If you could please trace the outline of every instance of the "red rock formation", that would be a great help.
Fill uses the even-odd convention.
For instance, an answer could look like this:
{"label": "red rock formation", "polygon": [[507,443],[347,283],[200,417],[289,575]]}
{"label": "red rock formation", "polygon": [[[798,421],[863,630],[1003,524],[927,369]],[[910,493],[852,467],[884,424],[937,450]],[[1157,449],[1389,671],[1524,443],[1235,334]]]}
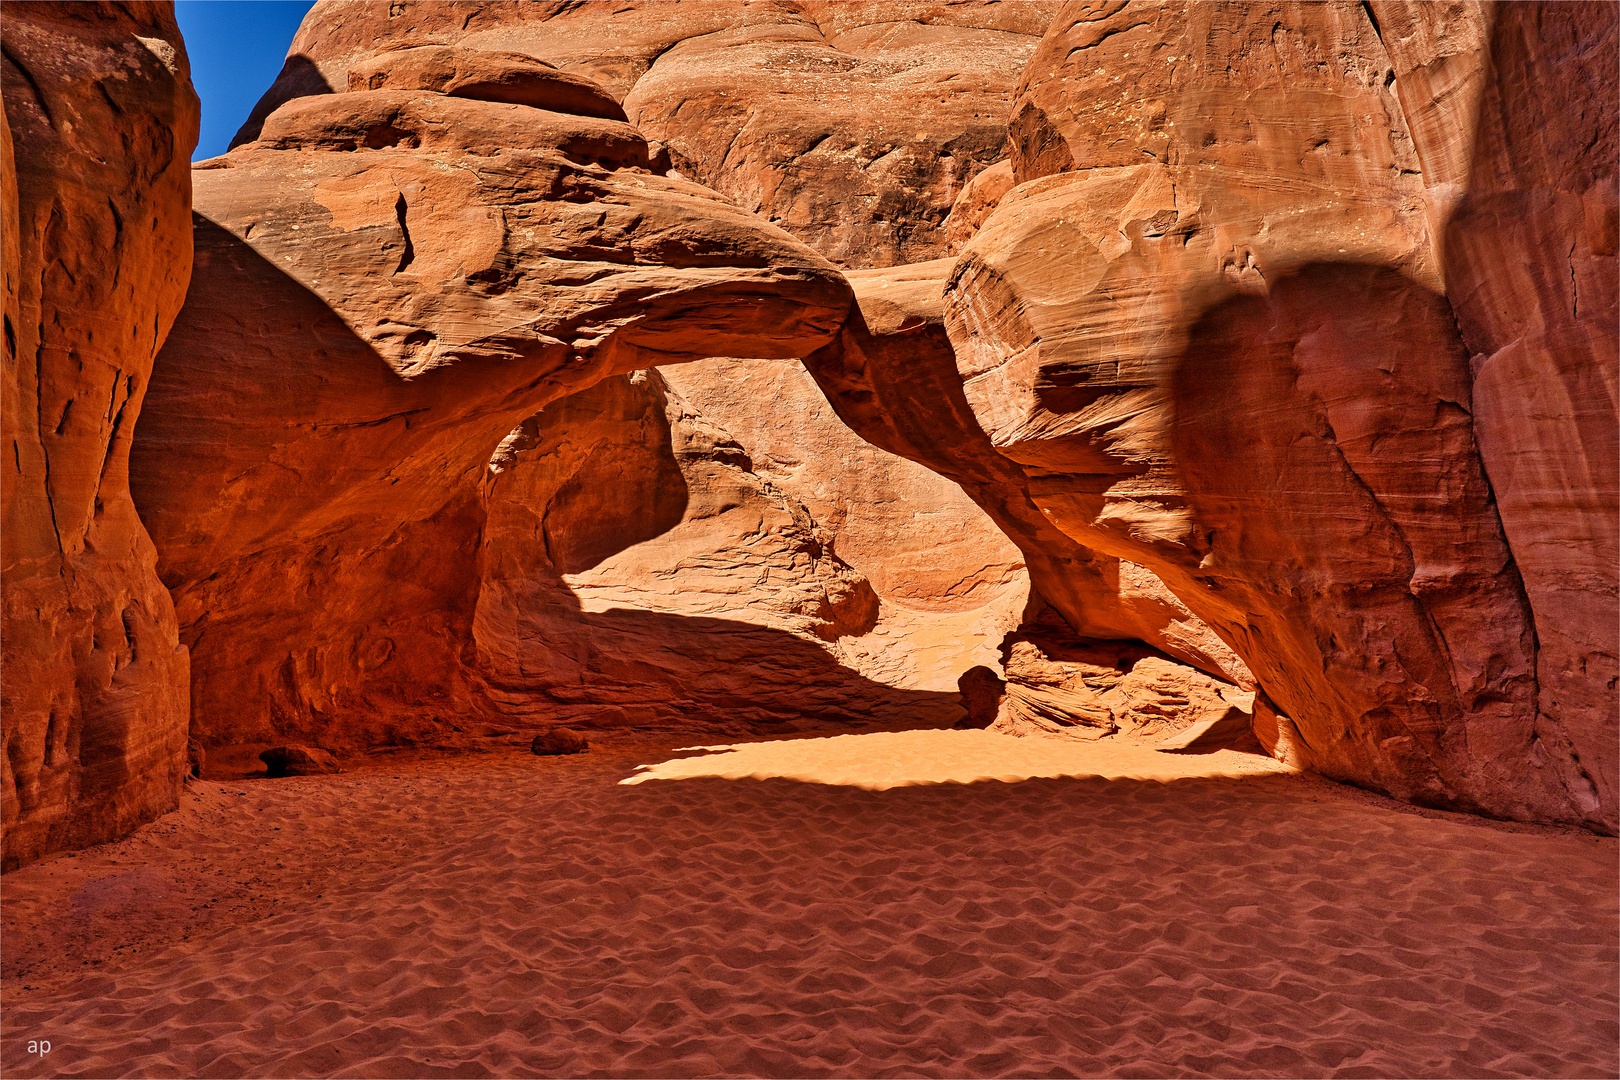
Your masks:
{"label": "red rock formation", "polygon": [[[563,719],[589,726],[778,726],[793,719],[956,719],[955,675],[1011,624],[1023,558],[1036,594],[1067,623],[1008,639],[1004,691],[991,670],[964,682],[979,723],[999,692],[1003,728],[1211,736],[1241,713],[1285,760],[1406,799],[1500,815],[1616,829],[1615,8],[1347,3],[1069,3],[1037,46],[1048,4],[717,2],[317,5],[235,151],[198,173],[199,275],[156,373],[134,460],[136,490],[194,655],[195,733],[208,747],[299,739],[338,747],[429,737],[472,720]],[[963,491],[850,442],[784,363],[806,362],[841,419],[879,448],[935,471]],[[25,322],[27,250],[8,260],[8,313]],[[28,410],[19,346],[8,357],[7,425]],[[22,777],[36,743],[8,731],[7,767]],[[907,530],[907,515],[926,505],[933,528]],[[128,514],[112,544],[141,542]],[[845,263],[859,303],[825,258]]]}
{"label": "red rock formation", "polygon": [[[405,738],[434,738],[458,721],[523,709],[490,702],[477,667],[473,616],[480,603],[481,477],[495,448],[526,415],[616,372],[732,351],[793,358],[828,340],[848,308],[848,289],[820,256],[699,186],[649,172],[646,141],[626,123],[490,99],[489,86],[517,87],[538,76],[530,61],[454,54],[449,95],[422,88],[369,90],[293,100],[266,119],[261,137],[196,173],[198,267],[184,311],[158,364],[133,463],[136,499],[154,535],[193,658],[194,732],[206,746],[299,739],[334,748]],[[432,83],[444,73],[406,50],[386,52],[365,69],[405,83]],[[565,560],[602,557],[600,533],[563,543]],[[606,491],[606,498],[637,501],[644,490]]]}
{"label": "red rock formation", "polygon": [[521,424],[496,453],[486,482],[480,589],[474,632],[481,662],[496,700],[514,713],[565,718],[591,726],[733,731],[792,730],[800,721],[952,723],[960,716],[955,694],[876,682],[842,661],[841,641],[870,632],[878,618],[879,598],[862,574],[835,555],[829,535],[794,497],[758,471],[741,444],[667,388],[658,371],[613,378],[558,402]]}
{"label": "red rock formation", "polygon": [[1010,159],[1003,159],[979,173],[962,190],[952,208],[947,226],[947,238],[953,254],[958,253],[963,245],[975,235],[987,217],[1015,185]]}
{"label": "red rock formation", "polygon": [[889,452],[921,463],[956,482],[1022,551],[1036,593],[1060,612],[1070,626],[1091,637],[1141,640],[1198,667],[1246,684],[1251,676],[1230,649],[1206,627],[1151,573],[1134,563],[1088,550],[1053,524],[1032,500],[1030,484],[1024,473],[993,446],[964,395],[956,359],[944,327],[944,284],[953,264],[944,260],[911,266],[849,273],[859,305],[837,340],[804,361],[843,420],[864,437]]}
{"label": "red rock formation", "polygon": [[[1091,551],[1148,567],[1242,656],[1262,688],[1298,725],[1289,753],[1325,773],[1419,801],[1614,830],[1614,463],[1613,75],[1613,8],[1520,8],[1497,26],[1488,66],[1482,12],[1469,6],[1385,5],[1311,4],[1074,3],[1064,9],[1028,67],[1009,129],[1014,189],[986,219],[949,275],[945,314],[970,417],[950,429],[979,428],[1018,477],[991,481],[1004,495],[1024,492],[1050,523]],[[1077,629],[1117,606],[1117,593],[1071,558],[1053,602]],[[854,400],[904,369],[881,358],[857,379],[822,384]],[[1477,92],[1486,93],[1477,149],[1468,150]],[[949,390],[921,410],[956,417]],[[1561,66],[1526,44],[1545,39]]]}
{"label": "red rock formation", "polygon": [[868,580],[879,601],[878,621],[866,633],[838,637],[835,648],[844,664],[887,685],[930,691],[951,691],[964,669],[996,660],[997,643],[1020,619],[1028,589],[1022,554],[955,483],[921,465],[890,454],[855,435],[841,420],[800,362],[718,358],[663,370],[663,379],[740,445],[752,471],[804,506],[829,549]]}
{"label": "red rock formation", "polygon": [[1246,736],[1253,724],[1256,694],[1166,658],[1135,642],[1080,640],[1051,609],[1039,612],[1002,644],[1006,689],[991,730],[1014,735],[1052,735],[1089,740],[1111,735],[1177,748],[1230,744]]}
{"label": "red rock formation", "polygon": [[[1616,738],[1620,619],[1620,501],[1617,396],[1617,160],[1620,154],[1617,30],[1620,14],[1613,5],[1549,4],[1497,6],[1489,54],[1477,57],[1485,85],[1465,192],[1448,222],[1444,242],[1446,284],[1473,370],[1472,403],[1479,449],[1534,619],[1537,715],[1532,761],[1557,770],[1584,820],[1613,830],[1620,783],[1620,739]],[[1426,160],[1452,147],[1439,132],[1414,128],[1418,151]],[[1419,52],[1409,63],[1433,64],[1433,57]]]}
{"label": "red rock formation", "polygon": [[198,114],[183,47],[169,4],[32,3],[5,5],[4,95],[5,345],[0,385],[7,450],[0,491],[4,544],[0,669],[5,753],[0,759],[0,795],[7,869],[57,850],[108,841],[175,805],[186,765],[187,661],[177,642],[173,604],[154,573],[155,551],[129,497],[126,462],[154,356],[181,304],[191,261],[189,153],[196,141]]}
{"label": "red rock formation", "polygon": [[344,87],[381,89],[373,59],[382,45],[414,44],[518,52],[596,81],[616,97],[643,134],[663,147],[682,174],[706,184],[789,230],[841,265],[879,266],[924,260],[948,253],[945,222],[959,193],[977,172],[1001,158],[1008,102],[1019,73],[1058,6],[1045,0],[961,3],[825,0],[738,3],[733,0],[642,1],[612,5],[541,2],[498,4],[463,2],[380,4],[321,3],[313,9],[292,45],[286,67],[236,138],[242,143],[259,137],[264,119],[290,99]]}

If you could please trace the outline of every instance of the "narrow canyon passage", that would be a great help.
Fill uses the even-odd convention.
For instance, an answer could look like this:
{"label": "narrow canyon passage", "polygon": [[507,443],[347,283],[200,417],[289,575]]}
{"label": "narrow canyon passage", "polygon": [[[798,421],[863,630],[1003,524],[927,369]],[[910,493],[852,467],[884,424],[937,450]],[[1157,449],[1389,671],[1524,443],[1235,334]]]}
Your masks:
{"label": "narrow canyon passage", "polygon": [[[230,0],[0,1],[0,322],[0,1075],[7,1077],[992,1077],[1620,1077],[1620,4],[1257,0],[392,0],[314,0],[277,46]],[[210,65],[243,91],[248,52],[273,45],[280,71],[218,137]]]}
{"label": "narrow canyon passage", "polygon": [[[1149,781],[1093,778],[905,786],[883,791],[782,780],[697,779],[621,785],[639,766],[672,758],[670,746],[639,745],[555,760],[517,754],[393,764],[342,775],[188,787],[183,809],[120,843],[43,862],[7,875],[5,1072],[11,1076],[1377,1076],[1614,1075],[1616,1038],[1615,843],[1589,834],[1411,810],[1296,774]],[[22,1052],[34,1037],[52,1041],[45,1059]]]}

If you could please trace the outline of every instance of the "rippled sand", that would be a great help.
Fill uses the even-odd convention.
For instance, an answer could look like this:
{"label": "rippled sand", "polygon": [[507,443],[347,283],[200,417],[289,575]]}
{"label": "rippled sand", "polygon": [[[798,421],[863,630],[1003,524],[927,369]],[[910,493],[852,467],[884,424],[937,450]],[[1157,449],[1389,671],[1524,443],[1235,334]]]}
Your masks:
{"label": "rippled sand", "polygon": [[[888,762],[901,787],[710,777],[621,784],[672,753],[643,748],[554,760],[507,754],[326,777],[192,786],[183,811],[118,844],[6,875],[3,1067],[7,1076],[1613,1076],[1618,1071],[1616,841],[1405,810],[1258,762],[1222,765],[1219,755],[1155,755],[1148,766],[1095,760],[1094,777],[942,784],[937,761]],[[664,769],[833,776],[810,742]],[[916,732],[913,757],[959,758],[978,733]],[[982,775],[1017,776],[1022,768],[983,762]],[[43,1060],[25,1051],[39,1037],[53,1044]]]}

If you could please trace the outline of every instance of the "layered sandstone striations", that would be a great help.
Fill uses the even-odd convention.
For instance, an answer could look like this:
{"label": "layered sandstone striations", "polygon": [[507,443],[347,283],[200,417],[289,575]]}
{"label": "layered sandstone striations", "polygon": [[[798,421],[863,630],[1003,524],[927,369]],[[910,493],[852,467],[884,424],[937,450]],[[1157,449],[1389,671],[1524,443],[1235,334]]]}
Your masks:
{"label": "layered sandstone striations", "polygon": [[600,83],[682,175],[700,181],[784,228],[843,266],[880,266],[927,260],[950,252],[946,221],[958,196],[977,173],[1003,157],[1008,105],[1021,71],[1058,6],[1046,1],[941,3],[924,0],[765,2],[644,0],[614,5],[538,2],[519,4],[476,3],[317,4],[293,41],[286,67],[237,137],[242,142],[257,138],[270,111],[296,97],[365,85],[381,89],[371,66],[380,47],[407,43],[520,53]]}
{"label": "layered sandstone striations", "polygon": [[1114,736],[1171,749],[1193,747],[1198,751],[1241,743],[1258,751],[1253,735],[1257,695],[1175,661],[1135,642],[1082,639],[1051,608],[1036,613],[1002,643],[1006,679],[991,730],[1012,735],[1058,736],[1088,740]]}
{"label": "layered sandstone striations", "polygon": [[[530,60],[439,49],[390,49],[368,59],[363,90],[292,100],[265,120],[260,139],[204,166],[196,175],[198,267],[184,311],[158,364],[134,459],[135,496],[155,538],[193,658],[194,732],[208,745],[299,739],[330,747],[436,735],[451,727],[524,708],[489,698],[473,631],[480,604],[485,468],[502,439],[547,404],[617,373],[728,352],[792,358],[812,350],[834,334],[849,304],[847,288],[821,256],[700,186],[651,171],[646,140],[600,108],[565,113],[500,98],[515,97],[563,107],[573,101],[533,96],[551,77]],[[645,507],[638,487],[602,493],[660,521],[656,484]]]}
{"label": "layered sandstone striations", "polygon": [[142,409],[153,359],[184,297],[191,259],[189,154],[196,141],[198,113],[183,46],[169,4],[32,3],[5,5],[4,111],[4,358],[0,377],[5,447],[0,496],[4,538],[0,673],[4,727],[0,788],[6,869],[56,850],[104,842],[175,805],[186,764],[187,666],[170,597],[154,573],[154,549],[130,499],[127,472],[132,430]]}
{"label": "layered sandstone striations", "polygon": [[[1321,772],[1421,802],[1613,829],[1614,478],[1613,64],[1615,10],[1539,4],[1498,18],[1470,5],[1079,3],[1066,6],[1028,67],[1009,128],[1013,189],[986,218],[949,274],[945,317],[970,414],[1047,520],[1088,550],[1147,567],[1241,656],[1266,696],[1299,725],[1287,751]],[[1074,577],[1079,608],[1108,609],[1116,598]]]}

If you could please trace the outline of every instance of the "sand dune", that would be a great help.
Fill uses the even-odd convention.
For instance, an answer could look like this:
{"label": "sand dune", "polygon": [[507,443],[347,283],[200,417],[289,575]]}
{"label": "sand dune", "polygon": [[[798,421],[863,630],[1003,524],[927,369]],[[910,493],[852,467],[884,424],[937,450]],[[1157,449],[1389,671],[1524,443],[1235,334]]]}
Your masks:
{"label": "sand dune", "polygon": [[[1616,841],[1405,810],[1304,777],[1223,769],[1214,756],[1156,755],[1173,764],[1149,779],[1127,779],[1135,766],[1096,759],[1090,776],[963,784],[927,782],[939,769],[912,761],[907,785],[879,789],[782,779],[619,781],[732,765],[811,771],[831,739],[803,745],[722,751],[680,766],[635,770],[672,754],[641,746],[552,761],[519,755],[409,764],[326,777],[191,787],[184,810],[119,843],[6,875],[3,1068],[8,1076],[1614,1076],[1617,1070]],[[917,759],[956,755],[982,733],[934,732],[911,735]],[[54,1045],[43,1060],[23,1052],[38,1037]]]}

